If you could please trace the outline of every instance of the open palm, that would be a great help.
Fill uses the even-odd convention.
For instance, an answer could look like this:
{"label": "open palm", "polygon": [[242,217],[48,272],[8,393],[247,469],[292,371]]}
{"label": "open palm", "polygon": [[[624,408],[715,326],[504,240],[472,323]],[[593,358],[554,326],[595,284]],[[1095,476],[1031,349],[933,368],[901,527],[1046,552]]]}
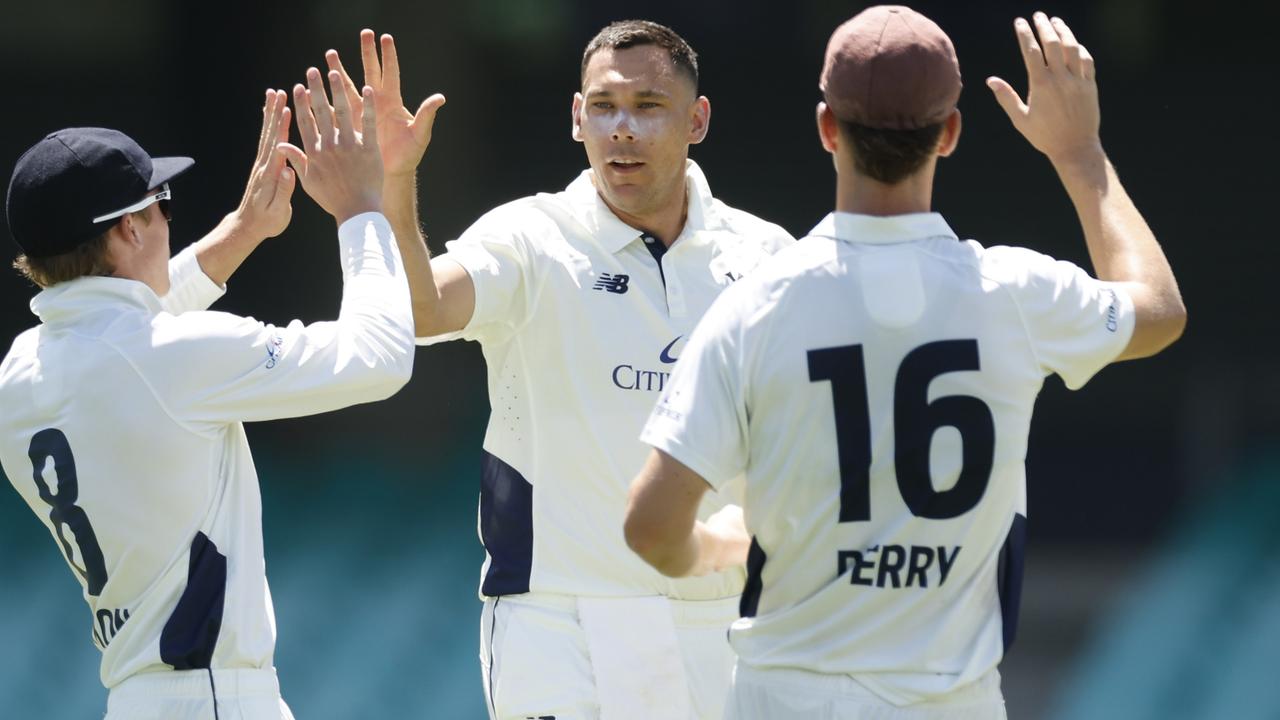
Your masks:
{"label": "open palm", "polygon": [[[366,29],[361,32],[361,47],[365,84],[373,90],[377,110],[376,121],[380,148],[387,176],[411,175],[415,172],[430,143],[433,125],[439,108],[445,104],[445,97],[437,92],[422,102],[415,113],[411,113],[405,105],[401,94],[399,64],[393,38],[388,34],[381,35],[381,62],[373,30]],[[359,115],[362,101],[361,95],[343,66],[336,51],[331,50],[326,53],[326,60],[330,69],[339,73],[354,114]]]}

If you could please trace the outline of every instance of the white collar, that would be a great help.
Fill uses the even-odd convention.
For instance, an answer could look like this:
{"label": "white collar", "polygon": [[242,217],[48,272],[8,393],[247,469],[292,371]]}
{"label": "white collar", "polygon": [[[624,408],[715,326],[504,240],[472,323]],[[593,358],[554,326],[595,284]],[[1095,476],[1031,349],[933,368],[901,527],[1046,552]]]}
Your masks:
{"label": "white collar", "polygon": [[142,282],[128,279],[108,277],[82,277],[73,280],[57,284],[41,291],[30,302],[30,309],[46,324],[62,324],[73,322],[86,313],[112,305],[130,306],[154,314],[162,311],[163,307],[159,298],[149,286]]}
{"label": "white collar", "polygon": [[[612,253],[616,253],[642,235],[642,231],[625,223],[612,212],[600,196],[592,181],[592,169],[586,169],[565,189],[564,196],[573,217],[590,231],[600,246]],[[718,229],[721,223],[714,210],[712,194],[704,174],[693,160],[687,160],[685,173],[688,208],[686,220],[681,236],[691,236],[701,230]]]}
{"label": "white collar", "polygon": [[872,244],[895,244],[933,238],[959,239],[939,213],[930,212],[885,216],[875,216],[842,212],[834,212],[827,215],[809,234],[853,243]]}

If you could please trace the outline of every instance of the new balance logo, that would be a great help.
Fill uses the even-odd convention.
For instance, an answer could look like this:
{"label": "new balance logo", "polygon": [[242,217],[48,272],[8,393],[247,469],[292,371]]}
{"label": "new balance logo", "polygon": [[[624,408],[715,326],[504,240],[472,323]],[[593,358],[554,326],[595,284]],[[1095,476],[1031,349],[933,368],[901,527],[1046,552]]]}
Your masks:
{"label": "new balance logo", "polygon": [[629,275],[623,274],[611,275],[606,273],[602,273],[599,280],[594,284],[593,289],[598,290],[602,290],[616,294],[623,294],[627,292],[629,283]]}

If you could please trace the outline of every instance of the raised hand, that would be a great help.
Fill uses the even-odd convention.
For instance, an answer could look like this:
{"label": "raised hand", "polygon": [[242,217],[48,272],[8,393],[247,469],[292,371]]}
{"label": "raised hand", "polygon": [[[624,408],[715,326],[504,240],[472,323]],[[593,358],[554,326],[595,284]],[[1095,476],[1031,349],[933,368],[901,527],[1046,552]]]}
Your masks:
{"label": "raised hand", "polygon": [[1041,11],[1033,15],[1035,33],[1024,18],[1015,20],[1015,30],[1027,70],[1029,87],[1025,104],[1005,80],[995,77],[988,78],[987,85],[1018,131],[1035,147],[1054,161],[1065,160],[1079,152],[1096,153],[1100,148],[1099,130],[1100,116],[1094,61],[1087,49],[1079,43],[1070,29],[1060,18],[1049,18]]}
{"label": "raised hand", "polygon": [[287,94],[283,91],[267,90],[263,110],[263,121],[257,152],[246,189],[237,211],[240,226],[248,236],[259,238],[275,237],[284,231],[292,218],[291,196],[296,184],[295,174],[287,166],[277,144],[287,141],[290,117]]}
{"label": "raised hand", "polygon": [[[372,87],[377,106],[377,131],[386,173],[390,177],[412,176],[430,144],[433,126],[437,112],[446,102],[445,97],[438,93],[426,98],[413,114],[408,110],[402,98],[398,57],[392,36],[388,34],[381,35],[381,62],[373,30],[366,29],[361,32],[361,53],[366,87]],[[339,73],[349,105],[359,109],[362,99],[335,50],[329,50],[325,56],[330,71]]]}
{"label": "raised hand", "polygon": [[364,87],[359,113],[354,112],[338,71],[329,71],[328,78],[333,97],[331,104],[317,68],[309,68],[306,75],[307,87],[295,85],[293,92],[296,120],[304,150],[284,142],[277,146],[295,169],[305,191],[325,210],[335,217],[339,224],[362,212],[381,211],[384,168],[379,152],[375,113],[377,105],[372,88]]}

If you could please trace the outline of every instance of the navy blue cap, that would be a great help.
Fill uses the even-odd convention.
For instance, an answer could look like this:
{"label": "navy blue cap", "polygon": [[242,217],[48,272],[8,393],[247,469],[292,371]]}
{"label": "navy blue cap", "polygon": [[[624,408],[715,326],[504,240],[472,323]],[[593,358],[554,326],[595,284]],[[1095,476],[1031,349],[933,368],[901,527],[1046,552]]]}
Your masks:
{"label": "navy blue cap", "polygon": [[195,162],[189,157],[153,158],[132,139],[119,131],[101,128],[67,128],[50,134],[26,151],[16,163],[8,189],[6,204],[7,223],[14,240],[27,256],[37,258],[63,254],[105,233],[118,219],[94,223],[93,218],[108,214],[142,200],[148,193],[189,169]]}

